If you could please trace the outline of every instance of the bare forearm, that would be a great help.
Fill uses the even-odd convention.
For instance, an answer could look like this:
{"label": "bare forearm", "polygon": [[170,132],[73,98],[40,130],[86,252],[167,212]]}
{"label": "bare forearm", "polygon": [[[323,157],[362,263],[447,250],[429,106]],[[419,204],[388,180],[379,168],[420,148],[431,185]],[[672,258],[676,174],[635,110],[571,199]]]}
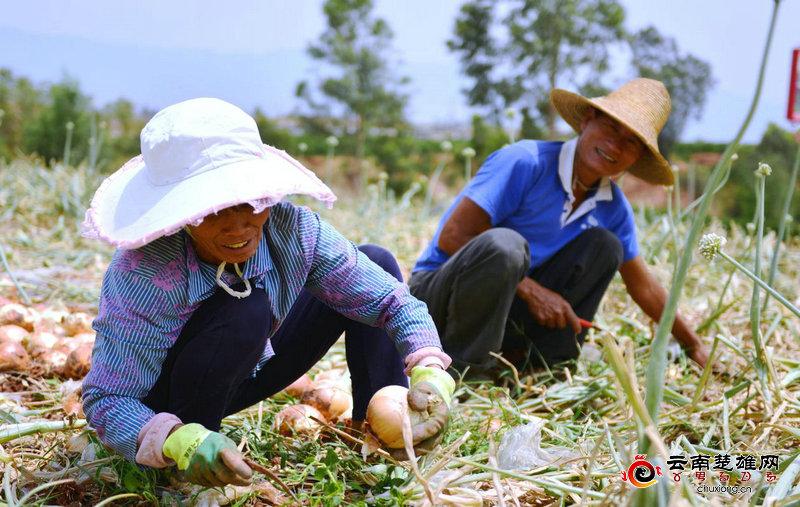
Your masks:
{"label": "bare forearm", "polygon": [[447,255],[452,256],[472,239],[474,235],[466,231],[460,230],[453,228],[445,228],[442,232],[439,239],[438,244],[439,249],[446,253]]}
{"label": "bare forearm", "polygon": [[[647,315],[655,321],[659,321],[663,312],[668,296],[666,290],[658,284],[655,284],[638,294],[631,294],[634,300]],[[700,342],[699,338],[691,328],[683,317],[678,313],[673,324],[672,333],[682,346],[690,349]]]}

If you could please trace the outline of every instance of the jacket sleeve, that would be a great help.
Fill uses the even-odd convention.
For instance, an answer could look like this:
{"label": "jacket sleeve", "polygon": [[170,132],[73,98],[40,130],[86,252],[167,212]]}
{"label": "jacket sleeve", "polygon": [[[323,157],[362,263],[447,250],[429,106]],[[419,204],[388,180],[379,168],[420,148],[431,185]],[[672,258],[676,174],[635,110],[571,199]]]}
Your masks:
{"label": "jacket sleeve", "polygon": [[96,339],[92,357],[92,367],[83,384],[83,406],[89,423],[96,431],[101,441],[131,461],[135,460],[137,449],[137,438],[142,427],[154,416],[154,412],[141,401],[155,384],[168,351],[172,344],[169,329],[174,329],[175,319],[168,314],[170,308],[165,293],[139,274],[116,269],[113,262],[104,278],[98,316],[93,325],[96,332]]}
{"label": "jacket sleeve", "polygon": [[334,228],[314,214],[316,238],[306,288],[336,311],[354,320],[384,329],[394,341],[403,358],[422,347],[441,347],[437,331],[424,303],[413,297],[405,284],[397,280],[372,261]]}

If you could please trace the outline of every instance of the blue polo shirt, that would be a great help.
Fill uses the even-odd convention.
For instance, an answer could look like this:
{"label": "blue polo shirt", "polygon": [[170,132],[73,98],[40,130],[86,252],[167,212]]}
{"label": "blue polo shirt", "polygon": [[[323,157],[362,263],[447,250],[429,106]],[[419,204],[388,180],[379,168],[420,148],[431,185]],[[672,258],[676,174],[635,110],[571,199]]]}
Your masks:
{"label": "blue polo shirt", "polygon": [[437,246],[442,228],[462,198],[468,197],[489,214],[492,227],[504,227],[517,231],[529,242],[531,254],[531,269],[538,267],[584,231],[593,227],[602,227],[615,234],[622,244],[625,262],[639,255],[632,208],[617,185],[605,177],[594,192],[587,196],[578,209],[573,211],[572,174],[577,138],[566,142],[524,140],[498,150],[489,156],[475,176],[457,197],[443,216],[433,238],[416,263],[413,272],[436,270],[450,257]]}

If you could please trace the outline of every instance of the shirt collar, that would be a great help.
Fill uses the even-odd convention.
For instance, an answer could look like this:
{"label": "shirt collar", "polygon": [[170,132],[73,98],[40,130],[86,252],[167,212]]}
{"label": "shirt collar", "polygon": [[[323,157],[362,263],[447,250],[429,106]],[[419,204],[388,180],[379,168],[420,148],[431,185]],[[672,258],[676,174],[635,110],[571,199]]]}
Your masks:
{"label": "shirt collar", "polygon": [[[188,278],[189,282],[188,293],[190,304],[198,304],[211,295],[216,288],[216,273],[218,266],[209,264],[199,259],[190,239],[185,232],[181,232],[184,236],[187,261]],[[255,255],[246,261],[243,270],[243,277],[250,280],[260,277],[272,268],[272,263],[267,238],[266,227],[262,233]]]}
{"label": "shirt collar", "polygon": [[[570,202],[575,200],[572,188],[572,181],[574,166],[574,161],[578,138],[574,138],[563,143],[559,155],[558,170],[561,183],[564,190],[567,194]],[[598,201],[609,201],[613,199],[613,193],[611,190],[611,183],[609,178],[605,177],[601,179],[599,188],[594,195],[589,198]]]}

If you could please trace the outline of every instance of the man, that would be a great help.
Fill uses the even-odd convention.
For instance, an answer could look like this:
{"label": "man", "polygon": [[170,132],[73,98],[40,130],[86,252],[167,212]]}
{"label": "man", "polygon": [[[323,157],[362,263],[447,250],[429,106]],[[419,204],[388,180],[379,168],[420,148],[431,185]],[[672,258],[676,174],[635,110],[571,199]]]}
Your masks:
{"label": "man", "polygon": [[[501,353],[520,367],[550,365],[578,357],[587,329],[582,328],[581,319],[591,321],[615,272],[619,270],[629,294],[649,317],[659,320],[668,295],[639,255],[632,209],[619,188],[611,179],[627,171],[651,183],[667,185],[674,183],[670,165],[658,151],[657,136],[670,114],[670,96],[661,82],[639,78],[629,82],[607,96],[591,99],[560,89],[551,92],[551,101],[563,119],[579,133],[578,138],[565,142],[521,140],[492,154],[444,215],[432,240],[416,264],[409,285],[414,296],[426,302],[439,331],[445,351],[452,357],[455,369],[470,367],[471,373],[491,377],[497,364],[491,353]],[[703,366],[709,356],[705,345],[679,314],[671,331],[691,358]]]}

